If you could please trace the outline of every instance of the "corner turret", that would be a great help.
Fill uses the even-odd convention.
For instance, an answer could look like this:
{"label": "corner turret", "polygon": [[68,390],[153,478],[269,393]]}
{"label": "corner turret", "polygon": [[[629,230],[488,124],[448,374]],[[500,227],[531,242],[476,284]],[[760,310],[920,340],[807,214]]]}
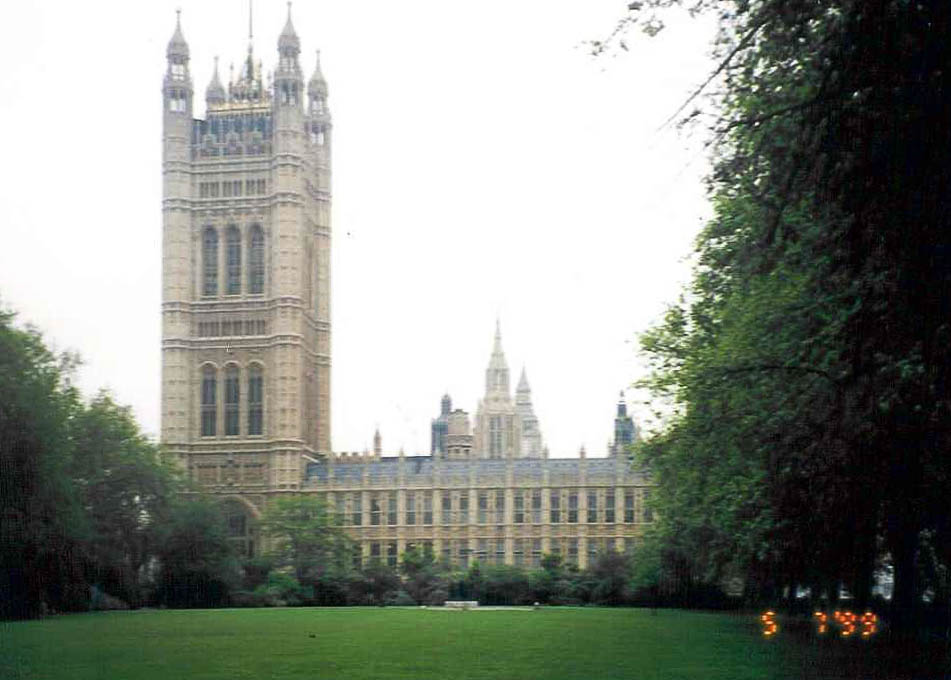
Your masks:
{"label": "corner turret", "polygon": [[635,442],[636,437],[636,428],[631,417],[627,413],[627,409],[624,397],[624,392],[621,390],[615,419],[614,436],[614,441],[610,448],[610,455],[615,456],[629,454],[631,445]]}
{"label": "corner turret", "polygon": [[441,398],[441,408],[439,416],[431,421],[431,455],[439,457],[444,456],[447,452],[447,445],[448,425],[449,415],[452,407],[451,398],[447,393]]}
{"label": "corner turret", "polygon": [[274,85],[278,108],[289,107],[300,108],[303,91],[303,77],[299,63],[300,41],[293,26],[291,15],[291,3],[288,1],[288,13],[286,22],[278,41],[279,62],[274,78]]}
{"label": "corner turret", "polygon": [[181,31],[180,10],[176,12],[176,27],[167,47],[166,55],[167,59],[167,68],[163,83],[163,99],[166,127],[177,118],[183,119],[189,124],[192,116],[192,99],[193,91],[189,68],[189,49]]}
{"label": "corner turret", "polygon": [[518,385],[516,390],[515,407],[521,422],[521,438],[519,454],[521,457],[534,458],[542,458],[543,444],[538,420],[534,413],[531,396],[531,389],[528,382],[525,368],[523,367]]}
{"label": "corner turret", "polygon": [[216,56],[214,60],[214,69],[212,78],[206,90],[206,104],[208,110],[219,108],[225,104],[226,100],[226,92],[220,80],[218,70],[218,57]]}
{"label": "corner turret", "polygon": [[190,55],[188,46],[185,40],[181,29],[180,18],[181,10],[176,10],[176,28],[168,44],[166,54],[169,61],[174,57],[183,57],[186,63]]}

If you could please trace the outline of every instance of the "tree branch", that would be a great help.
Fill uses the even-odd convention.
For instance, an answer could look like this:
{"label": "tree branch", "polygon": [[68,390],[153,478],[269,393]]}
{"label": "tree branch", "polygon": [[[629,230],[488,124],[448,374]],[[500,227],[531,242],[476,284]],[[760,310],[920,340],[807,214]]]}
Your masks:
{"label": "tree branch", "polygon": [[684,102],[675,110],[673,114],[658,127],[657,131],[661,130],[672,122],[709,84],[727,68],[734,57],[742,50],[747,47],[760,29],[766,22],[766,15],[765,11],[751,29],[750,28],[740,41],[720,63],[717,67],[706,79],[700,86],[696,88]]}

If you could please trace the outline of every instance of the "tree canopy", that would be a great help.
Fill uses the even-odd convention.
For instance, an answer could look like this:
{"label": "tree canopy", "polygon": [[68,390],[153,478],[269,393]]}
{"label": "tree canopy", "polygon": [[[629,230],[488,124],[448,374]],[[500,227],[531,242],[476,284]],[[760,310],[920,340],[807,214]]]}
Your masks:
{"label": "tree canopy", "polygon": [[[71,353],[56,353],[48,348],[38,330],[18,327],[11,312],[0,312],[0,587],[0,618],[31,618],[49,611],[79,611],[98,606],[140,606],[157,596],[164,604],[222,603],[234,581],[234,563],[218,509],[193,495],[183,496],[186,487],[172,468],[161,461],[158,447],[143,436],[128,407],[119,406],[107,392],[101,392],[86,404],[71,382],[79,359]],[[152,577],[157,565],[164,585],[184,583],[187,577],[200,586],[187,592],[157,586]],[[108,597],[92,598],[93,591]]]}
{"label": "tree canopy", "polygon": [[[868,599],[875,560],[889,560],[895,569],[895,613],[913,611],[921,596],[915,561],[922,532],[930,532],[946,565],[950,537],[947,510],[949,406],[948,384],[951,289],[951,127],[951,56],[947,39],[951,9],[947,3],[851,0],[717,1],[690,3],[692,10],[720,13],[719,66],[707,85],[716,109],[713,137],[714,169],[709,181],[715,215],[699,236],[693,282],[662,322],[643,336],[642,346],[653,367],[648,386],[675,406],[667,425],[642,448],[660,484],[656,500],[668,564],[681,564],[689,580],[709,582],[739,572],[763,597],[799,582],[830,593],[844,582],[861,600]],[[634,2],[631,19],[658,30],[657,10],[679,2]],[[702,120],[705,104],[695,98],[684,119]]]}
{"label": "tree canopy", "polygon": [[291,568],[296,579],[302,584],[311,584],[326,576],[345,573],[350,569],[352,553],[350,539],[337,524],[331,511],[323,500],[313,495],[295,495],[276,499],[267,509],[261,521],[261,525],[273,541],[273,554],[277,564]]}

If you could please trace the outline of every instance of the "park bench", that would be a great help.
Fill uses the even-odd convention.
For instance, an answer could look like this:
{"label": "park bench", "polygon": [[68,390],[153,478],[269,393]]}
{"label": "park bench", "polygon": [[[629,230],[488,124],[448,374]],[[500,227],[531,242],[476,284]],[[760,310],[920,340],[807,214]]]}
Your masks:
{"label": "park bench", "polygon": [[478,601],[444,601],[444,607],[450,609],[461,609],[466,610],[478,607]]}

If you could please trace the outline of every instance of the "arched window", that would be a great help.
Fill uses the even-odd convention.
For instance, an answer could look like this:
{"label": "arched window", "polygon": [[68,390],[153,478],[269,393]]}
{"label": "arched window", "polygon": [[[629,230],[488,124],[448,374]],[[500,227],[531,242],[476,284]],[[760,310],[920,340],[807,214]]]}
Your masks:
{"label": "arched window", "polygon": [[259,435],[263,433],[263,372],[259,365],[254,364],[250,367],[248,375],[248,435]]}
{"label": "arched window", "polygon": [[212,296],[217,295],[218,289],[218,235],[214,228],[209,227],[205,229],[203,236],[202,254],[203,270],[203,295],[208,296]]}
{"label": "arched window", "polygon": [[217,387],[216,372],[213,366],[205,366],[203,370],[201,388],[201,436],[216,436],[216,399]]}
{"label": "arched window", "polygon": [[249,259],[249,294],[260,294],[264,292],[265,257],[264,254],[264,236],[260,227],[256,225],[251,228]]}
{"label": "arched window", "polygon": [[240,393],[239,372],[237,367],[233,365],[229,365],[225,371],[225,401],[224,405],[225,409],[225,435],[239,435],[239,407]]}
{"label": "arched window", "polygon": [[236,295],[241,293],[241,242],[240,233],[236,227],[232,226],[228,228],[226,240],[227,274],[226,295]]}

